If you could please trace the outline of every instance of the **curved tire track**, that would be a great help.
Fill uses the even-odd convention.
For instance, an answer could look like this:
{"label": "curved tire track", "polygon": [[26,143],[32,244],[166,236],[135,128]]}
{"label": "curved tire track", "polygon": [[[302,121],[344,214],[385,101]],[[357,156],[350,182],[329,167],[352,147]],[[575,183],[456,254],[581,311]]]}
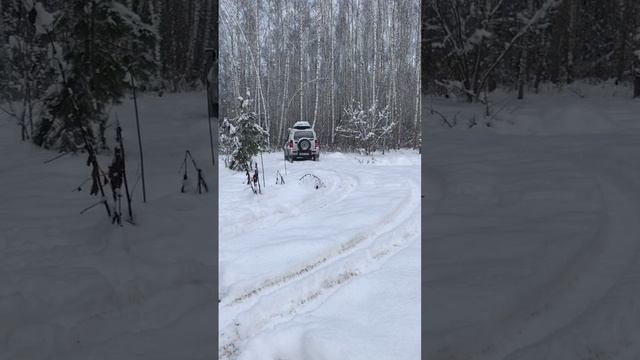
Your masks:
{"label": "curved tire track", "polygon": [[300,266],[285,273],[262,280],[259,284],[249,288],[246,288],[239,293],[227,295],[227,298],[232,297],[230,301],[225,301],[220,304],[224,307],[233,306],[275,287],[281,287],[292,281],[305,276],[318,268],[329,265],[343,255],[348,254],[356,248],[362,243],[366,243],[368,239],[375,238],[391,224],[397,223],[397,219],[403,220],[403,216],[410,216],[412,209],[405,204],[418,196],[411,186],[412,191],[396,205],[391,212],[391,216],[387,217],[383,222],[373,227],[373,230],[360,232],[341,244],[330,249],[321,255],[311,260]]}
{"label": "curved tire track", "polygon": [[[310,193],[305,197],[301,199],[298,203],[304,203],[308,206],[323,208],[333,204],[339,203],[349,196],[358,184],[358,178],[349,175],[345,175],[333,170],[323,170],[324,171],[334,173],[337,180],[325,195],[325,197],[321,197],[314,193]],[[220,237],[229,238],[233,238],[240,230],[245,231],[267,226],[272,226],[290,217],[298,212],[299,206],[295,204],[288,204],[287,211],[281,212],[275,212],[267,214],[258,220],[259,216],[254,213],[232,221],[238,225],[225,227],[225,231],[219,234]],[[326,200],[326,195],[332,194],[338,192],[338,196],[334,199]],[[220,223],[230,222],[227,218],[221,218]]]}
{"label": "curved tire track", "polygon": [[419,185],[412,181],[404,181],[409,190],[397,206],[392,209],[384,222],[375,225],[372,231],[357,234],[349,240],[332,249],[328,253],[309,262],[305,266],[263,281],[260,285],[246,291],[229,302],[220,304],[221,307],[233,306],[254,297],[253,302],[236,316],[232,322],[221,328],[219,358],[232,360],[238,357],[243,344],[246,340],[266,329],[286,321],[298,314],[311,310],[318,303],[358,276],[371,272],[378,268],[390,257],[407,246],[409,242],[419,237],[420,229],[420,201],[418,195]]}
{"label": "curved tire track", "polygon": [[629,197],[625,189],[638,188],[638,184],[631,175],[625,173],[611,164],[611,160],[607,156],[594,154],[584,164],[589,174],[597,179],[601,193],[604,207],[603,216],[604,220],[595,236],[574,256],[564,265],[558,276],[548,281],[532,293],[537,294],[521,303],[504,317],[501,324],[495,326],[499,331],[492,332],[482,348],[477,348],[472,358],[477,360],[536,358],[524,355],[562,333],[571,331],[572,326],[590,316],[592,311],[601,305],[602,301],[622,276],[640,250],[637,238],[640,233],[640,207],[640,198]]}

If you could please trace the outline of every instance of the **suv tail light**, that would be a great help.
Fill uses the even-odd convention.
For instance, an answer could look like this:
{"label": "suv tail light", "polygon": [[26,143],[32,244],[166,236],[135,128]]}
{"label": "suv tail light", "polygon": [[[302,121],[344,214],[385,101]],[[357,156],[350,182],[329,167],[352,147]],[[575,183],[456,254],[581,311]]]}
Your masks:
{"label": "suv tail light", "polygon": [[289,140],[289,147],[292,148],[294,147],[293,140]]}
{"label": "suv tail light", "polygon": [[318,149],[320,148],[320,144],[319,140],[316,139],[315,142],[315,148]]}

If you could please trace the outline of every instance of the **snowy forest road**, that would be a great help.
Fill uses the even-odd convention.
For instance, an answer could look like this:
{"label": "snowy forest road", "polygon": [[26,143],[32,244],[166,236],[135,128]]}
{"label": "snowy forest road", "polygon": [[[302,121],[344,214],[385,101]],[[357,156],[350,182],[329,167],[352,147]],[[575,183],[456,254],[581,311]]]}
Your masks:
{"label": "snowy forest road", "polygon": [[[355,158],[337,153],[324,154],[322,161],[288,163],[286,177],[281,153],[266,154],[264,158],[267,183],[262,195],[254,196],[243,183],[246,175],[221,168],[220,193],[220,359],[252,359],[259,355],[263,357],[305,358],[307,352],[328,358],[336,357],[327,353],[348,354],[350,359],[369,358],[374,354],[381,359],[413,359],[419,357],[419,255],[420,221],[419,180],[420,157],[417,153],[403,152],[369,158]],[[403,332],[378,329],[378,335],[388,339],[387,345],[379,344],[364,352],[353,344],[371,342],[349,329],[380,321],[389,322],[381,303],[393,302],[404,316],[390,322]],[[316,189],[314,182],[297,182],[306,173],[317,175],[326,186]],[[328,336],[332,332],[347,332],[354,341]],[[407,297],[389,290],[397,285],[394,281],[406,286],[400,293],[410,293]],[[274,184],[277,170],[284,175],[285,184]],[[350,304],[357,297],[357,311],[348,311]],[[342,323],[335,323],[336,318],[344,319]],[[389,348],[388,343],[399,343]],[[376,292],[377,297],[366,296]]]}
{"label": "snowy forest road", "polygon": [[640,136],[635,134],[564,135],[560,136],[509,136],[486,133],[441,133],[425,140],[430,146],[426,162],[434,180],[427,183],[428,188],[441,193],[429,213],[423,217],[424,227],[431,230],[425,234],[425,289],[424,310],[432,320],[422,325],[430,341],[423,344],[428,355],[435,359],[581,359],[602,356],[615,359],[639,354],[632,346],[640,331],[636,320],[640,317],[640,309],[634,301],[640,294],[638,275],[640,263],[640,160],[636,155],[640,149]]}

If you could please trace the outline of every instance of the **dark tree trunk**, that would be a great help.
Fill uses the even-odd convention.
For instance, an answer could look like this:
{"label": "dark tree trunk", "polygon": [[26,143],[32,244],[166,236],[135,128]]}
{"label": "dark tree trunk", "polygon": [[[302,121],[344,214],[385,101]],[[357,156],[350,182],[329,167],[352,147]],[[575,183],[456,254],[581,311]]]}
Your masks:
{"label": "dark tree trunk", "polygon": [[627,50],[628,32],[629,11],[626,0],[619,0],[619,20],[616,48],[616,78],[615,83],[618,84],[623,80],[626,59],[625,55]]}
{"label": "dark tree trunk", "polygon": [[637,65],[639,66],[635,69],[634,80],[634,98],[640,98],[640,64]]}

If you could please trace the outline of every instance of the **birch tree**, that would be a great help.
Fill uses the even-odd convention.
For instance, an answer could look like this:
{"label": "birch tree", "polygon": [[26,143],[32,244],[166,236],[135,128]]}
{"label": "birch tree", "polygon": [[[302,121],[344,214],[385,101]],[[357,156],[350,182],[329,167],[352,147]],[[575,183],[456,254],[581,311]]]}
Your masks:
{"label": "birch tree", "polygon": [[[415,146],[416,116],[419,106],[416,93],[420,91],[419,44],[420,21],[418,0],[367,1],[359,0],[282,0],[238,1],[222,0],[220,57],[221,99],[223,116],[234,116],[234,100],[249,87],[259,101],[261,123],[268,132],[272,148],[279,148],[284,140],[286,131],[295,121],[306,120],[312,124],[326,147],[349,147],[348,139],[336,135],[336,129],[347,117],[345,111],[355,100],[368,108],[376,102],[379,109],[389,106],[389,122],[409,124],[403,127],[393,126],[393,141],[385,140],[385,146]],[[268,97],[260,96],[267,91]],[[258,17],[260,26],[255,25]]]}

